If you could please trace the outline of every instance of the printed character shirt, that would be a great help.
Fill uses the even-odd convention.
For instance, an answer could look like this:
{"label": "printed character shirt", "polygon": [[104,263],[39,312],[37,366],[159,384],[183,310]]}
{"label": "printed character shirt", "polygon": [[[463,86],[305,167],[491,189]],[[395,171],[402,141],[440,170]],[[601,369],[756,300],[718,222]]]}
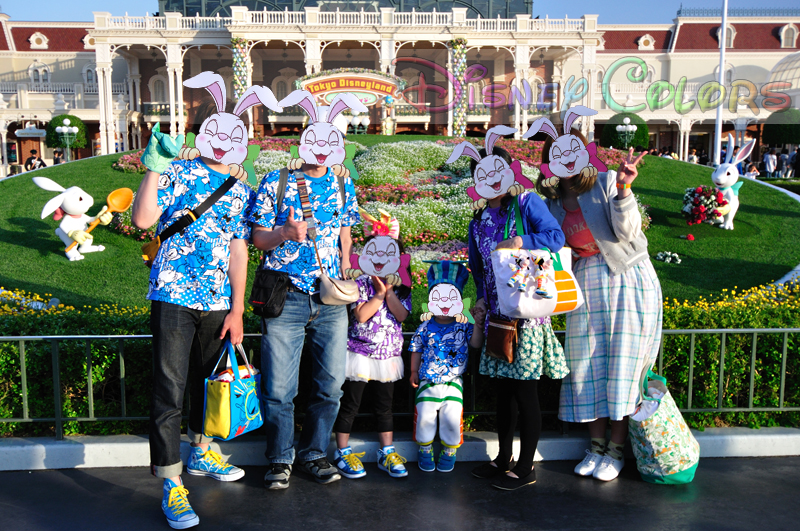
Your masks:
{"label": "printed character shirt", "polygon": [[[228,275],[230,256],[230,242],[234,239],[250,239],[250,228],[246,218],[256,195],[248,186],[239,181],[193,223],[161,244],[151,270],[148,295],[149,300],[166,302],[203,311],[229,310],[231,291]],[[210,169],[199,158],[190,161],[184,160],[174,161],[158,179],[157,202],[162,211],[157,230],[158,234],[185,214],[184,209],[195,209],[230,177]]]}
{"label": "printed character shirt", "polygon": [[[315,178],[304,176],[317,232],[316,242],[325,272],[329,277],[340,278],[339,239],[341,228],[355,225],[360,221],[353,182],[349,177],[345,178],[346,202],[343,206],[337,178],[329,168],[324,176]],[[254,207],[247,220],[269,229],[286,224],[290,207],[294,207],[294,221],[303,221],[303,212],[294,173],[290,171],[282,205],[276,210],[280,170],[274,170],[263,179],[258,190]],[[316,281],[321,273],[312,241],[307,237],[303,242],[285,241],[268,253],[265,268],[288,273],[294,286],[307,293],[316,292]]]}
{"label": "printed character shirt", "polygon": [[468,348],[473,329],[471,324],[454,322],[447,325],[441,325],[432,319],[421,324],[413,336],[409,348],[409,352],[421,352],[421,361],[419,369],[419,379],[439,384],[452,381],[465,372],[468,356]]}
{"label": "printed character shirt", "polygon": [[568,245],[581,257],[588,257],[599,253],[600,251],[594,237],[586,223],[584,216],[581,209],[569,210],[565,208],[566,215],[562,224],[562,229],[564,232]]}
{"label": "printed character shirt", "polygon": [[[353,319],[348,331],[348,350],[374,359],[383,360],[401,355],[403,340],[401,323],[399,323],[384,301],[372,318],[363,323]],[[354,306],[368,301],[376,294],[370,275],[362,275],[356,281],[359,288],[359,297]],[[407,311],[411,312],[411,292],[407,296],[400,299],[401,304]]]}

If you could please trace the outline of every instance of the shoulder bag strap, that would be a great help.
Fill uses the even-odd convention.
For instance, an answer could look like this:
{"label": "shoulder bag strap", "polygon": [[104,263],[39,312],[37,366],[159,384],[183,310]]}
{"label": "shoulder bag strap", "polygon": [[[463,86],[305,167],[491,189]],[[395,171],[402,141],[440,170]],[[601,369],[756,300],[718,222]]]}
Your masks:
{"label": "shoulder bag strap", "polygon": [[309,198],[304,174],[300,173],[295,175],[304,218],[308,226],[307,231],[307,236],[312,242],[319,265],[320,271],[324,274],[323,266],[316,243],[316,225],[312,209]]}
{"label": "shoulder bag strap", "polygon": [[183,230],[198,219],[235,185],[238,180],[236,177],[231,176],[216,190],[205,200],[199,205],[193,209],[186,209],[184,215],[160,233],[156,239],[160,244],[178,232]]}
{"label": "shoulder bag strap", "polygon": [[[280,174],[276,196],[276,200],[274,204],[275,210],[275,215],[276,219],[279,214],[288,184],[288,178],[291,171],[285,167],[280,169]],[[267,255],[272,251],[265,251],[262,253],[261,268],[264,268],[264,264],[266,263]]]}
{"label": "shoulder bag strap", "polygon": [[507,219],[504,231],[504,240],[508,240],[512,217],[515,221],[517,236],[524,236],[525,234],[518,198],[518,196],[513,199],[511,206],[510,204],[508,209],[514,211],[508,213]]}

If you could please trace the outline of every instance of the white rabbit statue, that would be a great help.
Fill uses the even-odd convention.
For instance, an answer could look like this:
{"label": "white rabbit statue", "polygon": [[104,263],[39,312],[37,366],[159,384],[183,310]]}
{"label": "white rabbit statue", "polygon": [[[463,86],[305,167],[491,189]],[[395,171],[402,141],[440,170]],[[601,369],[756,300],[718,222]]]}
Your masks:
{"label": "white rabbit statue", "polygon": [[520,194],[527,188],[533,188],[534,184],[522,174],[520,161],[513,161],[509,164],[504,158],[494,154],[496,142],[504,136],[513,133],[517,130],[500,124],[488,130],[485,137],[484,146],[485,156],[468,140],[457,145],[446,162],[450,165],[462,156],[467,156],[477,162],[473,174],[474,186],[468,188],[467,193],[473,201],[472,205],[475,210],[483,208],[489,200],[502,196],[508,193],[515,197]]}
{"label": "white rabbit statue", "polygon": [[733,152],[734,143],[733,136],[728,134],[728,154],[725,162],[715,169],[712,175],[712,179],[715,185],[722,193],[724,198],[728,204],[718,209],[722,215],[720,227],[727,230],[733,230],[734,226],[733,221],[740,204],[738,194],[743,182],[737,182],[740,176],[737,165],[749,156],[755,144],[755,140],[752,140],[743,146],[734,157]]}
{"label": "white rabbit statue", "polygon": [[542,181],[543,186],[553,187],[558,185],[559,179],[566,178],[579,174],[589,177],[596,176],[600,172],[608,170],[596,154],[597,145],[592,142],[587,145],[578,137],[572,133],[572,125],[578,117],[595,115],[598,111],[579,105],[567,110],[564,116],[563,134],[559,135],[554,124],[546,117],[540,118],[534,122],[526,133],[521,136],[524,140],[532,137],[539,132],[543,132],[553,139],[549,152],[550,162],[541,164],[540,171],[547,177]]}
{"label": "white rabbit statue", "polygon": [[217,73],[206,71],[183,82],[184,86],[191,88],[205,88],[211,95],[216,103],[217,113],[210,116],[201,124],[200,131],[194,142],[194,147],[185,147],[180,150],[178,157],[185,160],[191,160],[201,156],[229,166],[231,175],[242,180],[247,179],[247,172],[242,164],[248,157],[248,129],[240,117],[246,110],[261,103],[275,112],[281,112],[282,108],[269,88],[255,85],[248,88],[241,96],[232,113],[225,112],[227,94],[224,79]]}
{"label": "white rabbit statue", "polygon": [[334,125],[337,117],[348,108],[358,112],[365,113],[369,111],[366,107],[353,93],[341,93],[334,97],[327,110],[327,114],[323,118],[312,94],[305,90],[296,90],[279,102],[279,106],[286,107],[293,105],[298,105],[304,109],[308,115],[311,123],[306,127],[301,136],[298,150],[300,158],[290,160],[287,166],[290,170],[299,170],[303,163],[330,167],[336,176],[349,176],[349,171],[343,164],[346,157],[344,138],[342,131]]}
{"label": "white rabbit statue", "polygon": [[41,214],[42,220],[54,213],[54,219],[61,222],[55,233],[67,247],[76,241],[79,245],[66,252],[66,257],[71,261],[76,261],[84,259],[83,253],[104,251],[105,247],[101,245],[93,245],[93,236],[86,231],[89,224],[98,219],[101,225],[108,225],[114,216],[105,205],[95,218],[85,214],[93,205],[93,198],[79,187],[75,186],[66,189],[49,178],[41,177],[34,177],[33,180],[36,185],[45,190],[61,193],[46,203]]}

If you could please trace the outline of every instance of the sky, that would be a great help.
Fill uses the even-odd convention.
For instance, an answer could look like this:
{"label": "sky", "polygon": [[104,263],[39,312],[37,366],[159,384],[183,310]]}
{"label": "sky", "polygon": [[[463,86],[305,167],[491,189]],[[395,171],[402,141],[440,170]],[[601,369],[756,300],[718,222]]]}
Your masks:
{"label": "sky", "polygon": [[[634,2],[627,0],[562,0],[558,2],[548,2],[540,0],[534,2],[533,11],[543,17],[560,18],[567,14],[570,18],[578,18],[585,14],[599,14],[599,24],[670,24],[681,4],[681,0],[669,0]],[[141,16],[158,10],[158,0],[81,0],[73,2],[61,0],[0,0],[0,11],[10,16],[12,20],[37,21],[93,21],[92,11],[107,11],[115,15],[132,15]],[[698,0],[686,2],[686,7],[699,8],[720,8],[723,1]],[[763,7],[775,8],[788,7],[798,8],[798,0],[767,0]],[[755,3],[751,0],[729,0],[729,8],[753,8]]]}

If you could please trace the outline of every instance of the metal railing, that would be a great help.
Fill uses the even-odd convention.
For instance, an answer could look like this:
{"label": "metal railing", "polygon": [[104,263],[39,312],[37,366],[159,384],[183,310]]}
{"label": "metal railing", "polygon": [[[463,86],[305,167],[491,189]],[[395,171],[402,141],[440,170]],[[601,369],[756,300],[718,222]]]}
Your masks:
{"label": "metal railing", "polygon": [[[12,336],[0,337],[0,347],[9,343],[16,343],[19,362],[19,392],[21,416],[0,418],[1,423],[50,423],[54,425],[56,439],[63,439],[65,422],[132,421],[145,421],[150,417],[142,415],[129,415],[127,395],[126,342],[150,340],[151,335],[81,335],[65,336]],[[665,345],[669,340],[678,339],[688,341],[688,350],[679,345],[675,352],[670,352],[671,359],[687,354],[686,369],[688,373],[684,387],[682,379],[669,381],[670,387],[680,404],[685,400],[684,413],[788,412],[800,410],[800,403],[795,403],[793,394],[790,406],[786,402],[787,383],[791,383],[793,391],[799,382],[787,382],[787,361],[789,357],[789,336],[800,333],[800,328],[779,329],[680,329],[664,330],[661,346],[656,363],[657,372],[663,375],[665,366]],[[106,351],[111,350],[107,343],[115,344],[116,359],[109,362],[118,364],[119,394],[117,415],[96,415],[93,374],[93,344],[106,342]],[[52,373],[53,416],[31,417],[28,375],[28,348],[30,343],[50,343],[49,361]],[[62,386],[61,369],[63,362],[62,343],[83,343],[83,370],[86,386],[85,396],[87,415],[64,415],[64,399],[69,391]],[[726,386],[730,377],[726,371],[726,360],[732,352],[726,348],[731,336],[750,335],[749,375],[747,405],[725,406]],[[716,407],[695,407],[697,381],[703,377],[696,373],[698,337],[711,341],[712,349],[703,353],[711,359],[717,356]],[[780,373],[763,375],[757,368],[759,338],[775,335],[780,338]],[[494,411],[478,410],[478,397],[480,389],[476,385],[476,370],[471,370],[465,379],[465,415],[492,415]],[[755,406],[756,378],[763,379],[779,379],[779,391],[776,405]],[[413,394],[409,392],[408,411],[394,413],[399,416],[409,416],[413,408]],[[254,342],[260,338],[260,334],[245,334],[245,342]],[[3,382],[8,390],[16,388],[16,382]],[[564,331],[555,331],[563,342]],[[412,334],[404,333],[406,343]],[[8,410],[8,404],[0,404],[4,410]],[[555,411],[543,411],[545,415]],[[5,359],[10,359],[6,350]],[[800,352],[791,352],[796,357]],[[719,338],[718,350],[715,342]],[[404,348],[404,356],[409,356]]]}

